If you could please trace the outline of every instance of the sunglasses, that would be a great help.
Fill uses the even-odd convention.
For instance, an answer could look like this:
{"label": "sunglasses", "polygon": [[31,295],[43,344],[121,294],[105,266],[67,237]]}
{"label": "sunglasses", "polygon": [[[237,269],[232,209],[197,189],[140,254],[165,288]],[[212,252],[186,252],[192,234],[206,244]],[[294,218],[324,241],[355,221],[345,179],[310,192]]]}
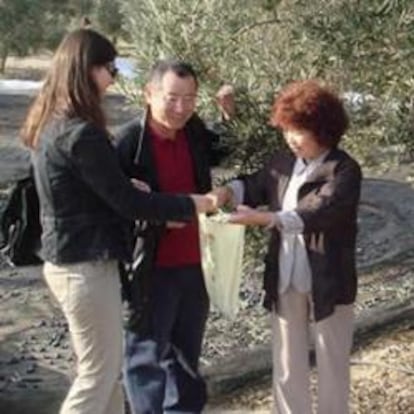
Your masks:
{"label": "sunglasses", "polygon": [[119,71],[119,69],[118,69],[113,61],[111,61],[104,65],[104,66],[113,79],[115,79],[116,78]]}

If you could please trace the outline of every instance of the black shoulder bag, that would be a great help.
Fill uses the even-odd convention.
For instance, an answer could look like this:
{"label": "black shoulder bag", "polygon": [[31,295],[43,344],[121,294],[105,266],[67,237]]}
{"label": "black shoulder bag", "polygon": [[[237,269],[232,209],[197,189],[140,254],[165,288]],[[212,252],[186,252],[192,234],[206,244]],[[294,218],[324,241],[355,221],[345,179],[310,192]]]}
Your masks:
{"label": "black shoulder bag", "polygon": [[40,248],[41,228],[39,206],[39,201],[34,181],[33,175],[31,173],[28,177],[20,180],[15,183],[9,192],[5,207],[2,213],[0,222],[2,235],[2,241],[0,245],[0,253],[4,260],[10,265],[15,266],[34,265],[42,262],[38,255]]}

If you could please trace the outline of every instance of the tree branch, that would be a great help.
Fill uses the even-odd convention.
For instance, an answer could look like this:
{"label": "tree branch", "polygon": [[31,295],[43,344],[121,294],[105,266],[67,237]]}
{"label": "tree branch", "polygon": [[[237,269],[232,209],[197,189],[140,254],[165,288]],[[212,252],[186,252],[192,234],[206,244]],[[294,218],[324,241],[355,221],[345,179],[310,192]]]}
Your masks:
{"label": "tree branch", "polygon": [[234,33],[233,37],[235,37],[240,36],[248,31],[255,29],[255,28],[276,23],[280,23],[281,22],[279,18],[276,18],[272,19],[259,22],[256,22],[249,25],[244,26],[240,28]]}

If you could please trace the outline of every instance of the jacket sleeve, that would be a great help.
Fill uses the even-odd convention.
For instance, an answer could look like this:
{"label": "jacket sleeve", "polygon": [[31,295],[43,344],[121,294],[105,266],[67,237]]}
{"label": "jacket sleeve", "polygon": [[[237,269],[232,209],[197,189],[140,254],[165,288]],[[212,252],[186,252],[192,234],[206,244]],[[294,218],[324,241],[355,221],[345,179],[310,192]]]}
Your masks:
{"label": "jacket sleeve", "polygon": [[178,195],[168,195],[156,193],[148,193],[136,190],[121,168],[114,149],[105,132],[87,123],[80,130],[69,151],[69,156],[78,175],[98,196],[121,216],[131,220],[139,219],[168,221],[167,220],[187,221],[191,220],[195,213],[195,207],[190,197]]}
{"label": "jacket sleeve", "polygon": [[360,195],[362,175],[360,167],[354,160],[348,158],[337,165],[332,179],[323,184],[317,192],[313,192],[308,196],[304,196],[296,210],[298,214],[304,223],[304,232],[317,232],[326,231],[340,226],[344,224],[344,218],[351,218],[356,216]]}
{"label": "jacket sleeve", "polygon": [[140,127],[137,122],[130,122],[117,129],[114,133],[114,144],[117,155],[121,168],[128,177],[133,176],[134,160],[137,149],[138,138],[140,133]]}
{"label": "jacket sleeve", "polygon": [[269,202],[266,190],[267,172],[266,166],[260,170],[252,174],[238,177],[238,180],[242,180],[244,187],[244,194],[243,203],[251,207],[255,207],[259,206],[268,205]]}

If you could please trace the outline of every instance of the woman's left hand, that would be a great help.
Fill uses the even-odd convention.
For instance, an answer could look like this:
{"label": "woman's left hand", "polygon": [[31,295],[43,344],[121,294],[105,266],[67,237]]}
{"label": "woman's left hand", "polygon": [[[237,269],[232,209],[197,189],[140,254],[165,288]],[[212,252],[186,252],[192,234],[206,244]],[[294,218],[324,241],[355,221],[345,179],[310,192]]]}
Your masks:
{"label": "woman's left hand", "polygon": [[266,212],[257,210],[244,205],[239,205],[236,210],[236,212],[231,213],[229,218],[229,222],[234,224],[251,225],[267,226],[271,223],[272,219],[274,213],[270,212]]}

